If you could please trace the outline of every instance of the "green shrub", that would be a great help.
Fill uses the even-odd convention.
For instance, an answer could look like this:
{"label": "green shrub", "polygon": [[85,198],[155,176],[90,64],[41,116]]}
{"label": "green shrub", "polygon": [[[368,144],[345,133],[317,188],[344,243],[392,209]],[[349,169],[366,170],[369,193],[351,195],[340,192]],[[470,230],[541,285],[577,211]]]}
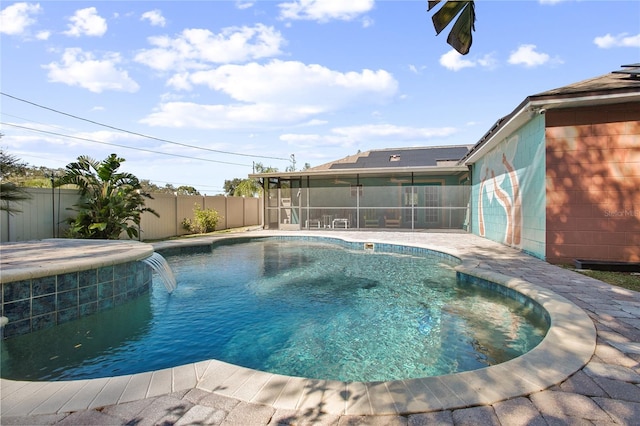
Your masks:
{"label": "green shrub", "polygon": [[220,219],[223,219],[215,209],[202,209],[199,204],[196,203],[193,210],[194,216],[193,220],[187,218],[183,219],[182,224],[183,228],[193,233],[197,233],[199,234],[213,232]]}

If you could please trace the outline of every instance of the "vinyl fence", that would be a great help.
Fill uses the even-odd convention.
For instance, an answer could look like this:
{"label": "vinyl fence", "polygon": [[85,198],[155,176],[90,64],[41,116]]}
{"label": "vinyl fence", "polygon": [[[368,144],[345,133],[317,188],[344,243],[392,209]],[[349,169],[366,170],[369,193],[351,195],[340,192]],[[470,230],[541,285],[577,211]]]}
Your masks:
{"label": "vinyl fence", "polygon": [[[183,229],[182,223],[185,218],[193,220],[194,216],[193,211],[196,204],[202,209],[214,209],[222,216],[215,230],[258,225],[262,223],[261,199],[257,198],[214,196],[194,196],[163,194],[153,194],[154,199],[146,201],[146,206],[155,210],[161,217],[144,212],[141,221],[141,240],[157,240],[187,234],[187,230]],[[72,189],[26,188],[27,192],[31,195],[31,199],[12,205],[20,211],[9,215],[6,211],[0,212],[0,242],[11,242],[50,238],[65,237],[67,226],[65,221],[76,213],[68,209],[78,201],[78,192]]]}

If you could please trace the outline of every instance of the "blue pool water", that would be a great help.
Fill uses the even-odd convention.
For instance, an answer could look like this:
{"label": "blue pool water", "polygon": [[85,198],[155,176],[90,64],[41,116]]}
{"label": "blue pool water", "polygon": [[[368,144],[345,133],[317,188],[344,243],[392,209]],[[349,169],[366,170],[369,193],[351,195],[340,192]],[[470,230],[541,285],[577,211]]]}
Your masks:
{"label": "blue pool water", "polygon": [[8,378],[38,380],[93,378],[151,371],[208,359],[216,359],[260,370],[295,376],[348,381],[379,381],[439,375],[481,368],[517,357],[539,343],[548,327],[540,313],[515,301],[474,285],[458,282],[451,264],[438,257],[378,253],[364,250],[353,250],[325,242],[267,239],[217,247],[212,252],[167,257],[179,286],[170,296],[156,276],[150,293],[117,308],[49,329],[6,340],[2,344],[2,376]]}

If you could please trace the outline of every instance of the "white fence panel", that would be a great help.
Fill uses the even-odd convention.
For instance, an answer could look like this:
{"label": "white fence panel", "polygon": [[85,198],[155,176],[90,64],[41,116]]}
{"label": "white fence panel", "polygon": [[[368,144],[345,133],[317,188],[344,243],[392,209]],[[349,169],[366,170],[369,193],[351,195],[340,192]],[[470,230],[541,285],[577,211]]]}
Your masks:
{"label": "white fence panel", "polygon": [[77,191],[69,189],[57,189],[53,190],[45,188],[26,188],[27,193],[31,195],[31,199],[20,202],[12,203],[12,207],[20,211],[12,214],[2,211],[0,215],[0,241],[4,242],[13,241],[21,241],[64,236],[68,227],[66,220],[76,215],[74,211],[69,210],[79,199]]}
{"label": "white fence panel", "polygon": [[[140,227],[142,240],[152,240],[161,239],[187,234],[182,225],[184,218],[194,220],[194,205],[198,204],[201,208],[210,208],[216,210],[222,217],[216,228],[218,230],[236,227],[261,225],[262,211],[259,198],[252,198],[216,196],[191,196],[156,193],[151,195],[155,198],[145,200],[145,205],[155,210],[160,216],[159,218],[148,212],[143,213]],[[72,189],[25,188],[32,198],[12,205],[20,211],[10,215],[4,211],[0,212],[0,242],[10,242],[49,238],[64,237],[68,227],[66,219],[75,216],[75,212],[68,209],[79,201],[78,192]]]}
{"label": "white fence panel", "polygon": [[160,194],[152,194],[153,199],[145,199],[145,206],[151,208],[157,212],[161,217],[157,217],[149,212],[144,212],[141,217],[140,230],[140,240],[156,240],[178,235],[176,223],[177,218],[176,209],[176,196],[169,194]]}
{"label": "white fence panel", "polygon": [[261,224],[261,219],[262,209],[261,198],[245,198],[244,205],[244,219],[245,223],[250,223]]}
{"label": "white fence panel", "polygon": [[227,213],[227,227],[231,228],[242,227],[244,222],[244,198],[240,197],[231,197],[227,199],[227,212],[235,212],[232,214]]}
{"label": "white fence panel", "polygon": [[176,219],[178,222],[177,230],[176,231],[176,235],[182,235],[190,233],[182,225],[183,219],[189,219],[193,220],[194,216],[193,211],[197,204],[202,210],[204,207],[204,196],[177,195]]}
{"label": "white fence panel", "polygon": [[204,198],[204,209],[212,209],[218,212],[221,217],[216,227],[216,230],[226,229],[231,228],[228,218],[235,213],[228,210],[228,204],[227,200],[235,197],[213,196],[209,196]]}

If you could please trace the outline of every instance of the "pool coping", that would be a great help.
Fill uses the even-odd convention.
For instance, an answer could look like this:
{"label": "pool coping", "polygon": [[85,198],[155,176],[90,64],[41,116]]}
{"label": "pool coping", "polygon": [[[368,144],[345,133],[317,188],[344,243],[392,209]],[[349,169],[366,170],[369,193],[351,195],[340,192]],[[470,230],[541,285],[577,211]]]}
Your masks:
{"label": "pool coping", "polygon": [[295,231],[260,232],[168,241],[152,244],[156,250],[182,246],[205,245],[222,239],[263,236],[321,236],[359,243],[396,244],[423,248],[449,254],[462,260],[456,271],[511,288],[538,302],[549,314],[550,328],[542,342],[526,354],[495,366],[449,375],[383,382],[345,382],[292,377],[258,371],[215,360],[209,360],[156,371],[106,378],[56,382],[32,382],[1,379],[3,416],[16,416],[50,414],[97,408],[195,388],[247,402],[266,405],[279,409],[322,411],[329,414],[350,415],[391,415],[444,410],[491,404],[511,398],[530,394],[560,383],[587,363],[595,352],[596,332],[594,324],[585,312],[567,299],[549,290],[520,279],[494,272],[483,267],[482,260],[472,254],[419,242],[393,242],[371,238],[364,241],[360,232],[356,239],[348,233]]}
{"label": "pool coping", "polygon": [[38,240],[0,244],[0,283],[6,283],[98,268],[131,261],[141,260],[151,256],[154,250],[152,245],[135,241],[110,240],[52,239]]}

